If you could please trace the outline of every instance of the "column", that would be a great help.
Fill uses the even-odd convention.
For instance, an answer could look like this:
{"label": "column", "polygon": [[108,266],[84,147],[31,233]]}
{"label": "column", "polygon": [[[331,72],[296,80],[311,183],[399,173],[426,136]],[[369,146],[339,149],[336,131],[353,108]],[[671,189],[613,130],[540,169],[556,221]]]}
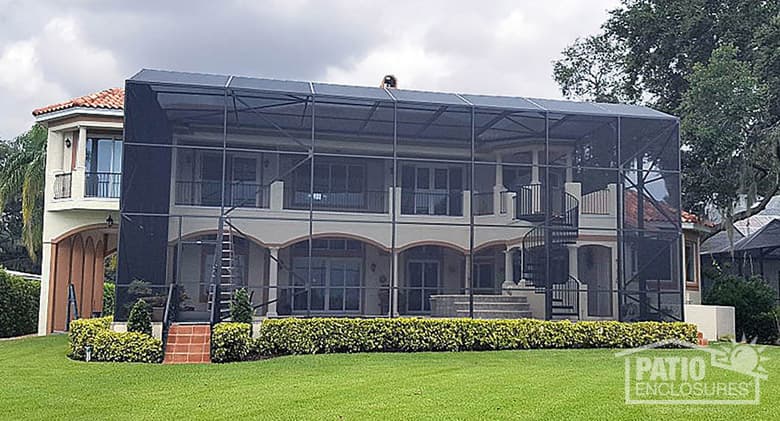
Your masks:
{"label": "column", "polygon": [[270,184],[269,195],[269,202],[268,202],[270,210],[279,211],[283,210],[284,186],[284,182],[281,180],[276,180]]}
{"label": "column", "polygon": [[567,246],[569,258],[569,274],[576,279],[579,279],[578,270],[578,247],[575,245],[569,245]]}
{"label": "column", "polygon": [[507,249],[504,253],[505,255],[505,282],[510,282],[514,283],[513,262],[513,251],[507,247]]}
{"label": "column", "polygon": [[391,313],[394,318],[400,315],[398,305],[399,302],[398,299],[399,294],[398,294],[400,282],[399,279],[399,252],[395,249],[392,256],[393,262],[393,277],[391,287],[392,294]]}
{"label": "column", "polygon": [[540,184],[539,161],[538,151],[534,150],[532,153],[532,165],[531,184]]}
{"label": "column", "polygon": [[503,170],[501,154],[496,157],[497,162],[495,166],[495,177],[494,194],[493,213],[497,215],[501,213],[501,201],[503,192],[505,188],[503,180]]}
{"label": "column", "polygon": [[70,164],[72,168],[71,175],[71,197],[76,198],[81,198],[85,197],[85,185],[86,181],[85,170],[86,172],[85,166],[87,135],[87,131],[85,127],[80,127],[78,133],[77,141],[73,142],[71,147],[76,149],[72,156],[75,156],[75,163]]}
{"label": "column", "polygon": [[279,247],[271,247],[269,250],[269,264],[268,301],[270,302],[267,307],[266,317],[274,317],[278,316],[277,309],[277,304],[276,300],[278,296],[278,259]]}
{"label": "column", "polygon": [[464,285],[467,291],[472,288],[472,284],[473,284],[471,277],[471,259],[470,257],[467,253],[465,256],[464,281]]}
{"label": "column", "polygon": [[50,305],[54,305],[50,298],[50,293],[53,293],[54,285],[54,272],[50,269],[57,263],[52,261],[52,257],[56,252],[56,245],[48,241],[44,241],[42,245],[41,256],[42,260],[41,273],[41,278],[39,304],[38,327],[38,335],[42,336],[48,334],[51,330],[51,324],[49,323]]}

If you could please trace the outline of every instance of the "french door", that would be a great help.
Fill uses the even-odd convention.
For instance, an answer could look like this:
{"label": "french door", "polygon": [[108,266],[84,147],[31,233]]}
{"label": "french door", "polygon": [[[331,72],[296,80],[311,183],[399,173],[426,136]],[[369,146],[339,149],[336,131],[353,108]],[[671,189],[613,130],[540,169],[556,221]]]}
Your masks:
{"label": "french door", "polygon": [[311,283],[308,294],[305,281],[309,276],[307,256],[294,259],[293,266],[292,284],[294,287],[292,293],[292,307],[295,312],[303,312],[307,310],[310,295],[310,311],[319,312],[331,312],[338,313],[359,312],[361,308],[361,271],[362,261],[358,258],[315,257],[311,258]]}
{"label": "french door", "polygon": [[462,198],[463,184],[461,168],[437,166],[418,166],[406,165],[403,167],[401,184],[402,190],[402,212],[406,214],[429,215],[439,215],[462,216]]}
{"label": "french door", "polygon": [[489,261],[475,261],[474,266],[474,282],[475,294],[493,294],[497,292],[495,276],[495,266],[492,260]]}
{"label": "french door", "polygon": [[[256,207],[258,194],[259,186],[258,180],[257,159],[246,157],[227,155],[225,180],[226,184],[225,201],[226,205],[245,207]],[[214,153],[205,153],[201,155],[200,170],[200,204],[206,206],[219,206],[222,198],[222,155]]]}
{"label": "french door", "polygon": [[439,288],[440,266],[438,261],[426,260],[412,260],[408,262],[407,273],[407,280],[408,287],[407,291],[406,310],[409,313],[421,313],[430,311],[430,296],[438,293]]}

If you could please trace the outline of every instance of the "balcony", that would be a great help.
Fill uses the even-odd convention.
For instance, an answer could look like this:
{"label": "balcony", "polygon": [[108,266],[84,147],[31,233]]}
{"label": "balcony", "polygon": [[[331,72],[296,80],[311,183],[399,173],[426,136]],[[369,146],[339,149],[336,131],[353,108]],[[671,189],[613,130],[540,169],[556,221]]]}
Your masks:
{"label": "balcony", "polygon": [[463,216],[463,191],[458,190],[444,191],[434,191],[402,190],[401,195],[401,215],[428,215],[451,216]]}
{"label": "balcony", "polygon": [[494,198],[495,196],[493,192],[475,192],[473,196],[473,202],[472,207],[475,216],[494,215]]}
{"label": "balcony", "polygon": [[71,173],[63,173],[61,174],[56,174],[54,178],[54,199],[61,199],[70,198],[71,196],[72,177]]}
{"label": "balcony", "polygon": [[[186,206],[197,206],[220,207],[222,198],[222,182],[218,180],[210,180],[194,181],[180,180],[176,182],[175,205]],[[235,181],[225,185],[226,189],[226,195],[225,200],[226,206],[231,206],[239,208],[269,208],[270,187],[257,183]]]}
{"label": "balcony", "polygon": [[360,192],[316,192],[312,194],[304,191],[290,191],[286,192],[286,198],[285,209],[302,210],[308,210],[310,206],[310,197],[313,210],[344,212],[388,213],[388,191],[370,190]]}
{"label": "balcony", "polygon": [[121,190],[121,173],[107,172],[85,172],[85,197],[110,198],[119,198]]}

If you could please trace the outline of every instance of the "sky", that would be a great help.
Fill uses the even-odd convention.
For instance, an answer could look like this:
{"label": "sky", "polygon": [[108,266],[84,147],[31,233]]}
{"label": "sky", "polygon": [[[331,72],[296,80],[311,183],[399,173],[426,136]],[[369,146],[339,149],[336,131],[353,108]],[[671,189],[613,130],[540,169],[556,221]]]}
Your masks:
{"label": "sky", "polygon": [[552,77],[552,64],[564,47],[581,37],[598,32],[609,10],[618,6],[619,0],[489,0],[369,1],[325,0],[125,1],[93,0],[32,1],[0,0],[0,139],[14,138],[33,124],[32,109],[112,87],[119,87],[141,68],[148,68],[378,86],[383,75],[395,74],[401,88],[469,93],[561,98],[561,94]]}

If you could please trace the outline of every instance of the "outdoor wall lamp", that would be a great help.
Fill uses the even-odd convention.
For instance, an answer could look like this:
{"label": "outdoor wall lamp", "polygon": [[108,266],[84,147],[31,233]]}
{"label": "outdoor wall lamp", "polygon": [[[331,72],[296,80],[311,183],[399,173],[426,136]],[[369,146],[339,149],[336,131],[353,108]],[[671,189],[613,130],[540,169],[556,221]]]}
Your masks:
{"label": "outdoor wall lamp", "polygon": [[71,140],[70,138],[66,138],[65,141],[65,146],[68,148],[70,148],[72,144]]}
{"label": "outdoor wall lamp", "polygon": [[114,224],[114,221],[111,215],[109,214],[105,221],[108,228],[112,228]]}

